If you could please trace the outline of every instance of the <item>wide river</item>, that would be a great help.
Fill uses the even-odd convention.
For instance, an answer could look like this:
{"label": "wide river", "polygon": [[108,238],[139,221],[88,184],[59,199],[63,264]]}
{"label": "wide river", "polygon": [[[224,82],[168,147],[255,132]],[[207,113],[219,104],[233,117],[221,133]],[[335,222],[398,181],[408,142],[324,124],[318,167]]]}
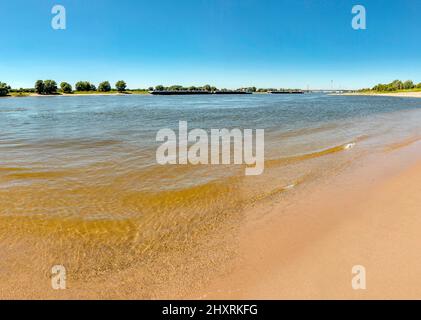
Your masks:
{"label": "wide river", "polygon": [[[74,281],[112,275],[143,267],[155,277],[143,276],[150,289],[142,293],[144,297],[152,296],[159,276],[163,280],[173,266],[188,266],[184,272],[193,271],[221,258],[210,253],[214,248],[196,253],[198,247],[208,244],[210,238],[220,239],[219,232],[230,233],[230,226],[241,222],[243,210],[248,206],[294,189],[346,167],[354,160],[374,152],[384,152],[419,139],[421,135],[421,99],[386,97],[332,96],[320,94],[288,95],[255,95],[169,96],[98,96],[1,98],[0,103],[0,243],[6,258],[0,265],[0,279],[14,268],[21,268],[22,261],[31,261],[45,276],[53,264],[65,264],[71,271],[68,277]],[[245,176],[243,165],[157,165],[156,150],[163,143],[155,141],[159,129],[169,128],[177,132],[179,121],[187,121],[190,129],[265,129],[265,172],[259,176]],[[196,261],[186,265],[186,255]]]}

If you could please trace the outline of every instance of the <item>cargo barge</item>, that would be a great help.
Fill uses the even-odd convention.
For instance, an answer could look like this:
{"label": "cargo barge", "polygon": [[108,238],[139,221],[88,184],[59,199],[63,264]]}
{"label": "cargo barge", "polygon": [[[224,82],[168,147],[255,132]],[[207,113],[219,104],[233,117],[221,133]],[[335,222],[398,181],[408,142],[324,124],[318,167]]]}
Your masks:
{"label": "cargo barge", "polygon": [[284,90],[280,91],[268,91],[269,94],[304,94],[305,92],[301,90]]}

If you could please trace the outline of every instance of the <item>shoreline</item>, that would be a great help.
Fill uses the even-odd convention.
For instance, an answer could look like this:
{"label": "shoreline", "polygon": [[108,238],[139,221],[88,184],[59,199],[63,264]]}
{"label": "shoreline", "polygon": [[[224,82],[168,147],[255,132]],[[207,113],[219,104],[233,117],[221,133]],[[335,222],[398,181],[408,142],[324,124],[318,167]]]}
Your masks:
{"label": "shoreline", "polygon": [[413,92],[397,92],[385,93],[365,92],[345,93],[337,94],[333,94],[331,95],[350,96],[371,96],[392,97],[396,97],[417,98],[421,98],[421,91],[415,91]]}
{"label": "shoreline", "polygon": [[[421,183],[421,141],[412,144],[393,151],[371,156],[337,176],[329,178],[320,186],[313,185],[292,195],[290,201],[280,199],[272,203],[260,204],[246,213],[247,221],[239,234],[239,255],[230,273],[211,282],[207,289],[193,294],[189,299],[305,299],[417,299],[421,294],[421,280],[418,276],[421,265],[421,256],[418,249],[421,245],[420,232],[421,228],[419,187]],[[356,265],[363,265],[367,272],[367,290],[352,290],[352,267]]]}
{"label": "shoreline", "polygon": [[292,94],[295,95],[298,93],[279,93],[257,92],[250,93],[240,92],[229,92],[207,93],[203,94],[199,93],[187,94],[174,92],[174,93],[159,94],[155,94],[147,92],[142,92],[114,93],[94,93],[85,93],[63,94],[62,93],[49,95],[44,95],[33,93],[25,93],[21,95],[15,94],[8,94],[10,95],[0,97],[0,98],[21,98],[36,97],[40,98],[51,97],[70,97],[93,96],[129,96],[133,95],[140,96],[175,96],[204,95],[208,96],[217,95],[270,95],[277,94],[284,95],[288,95]]}
{"label": "shoreline", "polygon": [[34,93],[29,93],[21,95],[8,95],[1,98],[18,98],[37,97],[64,97],[85,96],[124,96],[137,95],[141,96],[145,95],[151,95],[148,93],[133,92],[127,93],[120,93],[115,92],[111,93],[84,93],[64,94],[44,95],[42,95]]}

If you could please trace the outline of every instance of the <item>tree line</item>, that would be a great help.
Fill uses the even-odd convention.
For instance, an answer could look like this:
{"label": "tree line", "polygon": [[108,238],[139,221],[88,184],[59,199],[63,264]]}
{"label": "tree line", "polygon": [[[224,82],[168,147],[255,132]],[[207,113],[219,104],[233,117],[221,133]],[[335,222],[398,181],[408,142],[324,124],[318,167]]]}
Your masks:
{"label": "tree line", "polygon": [[149,87],[148,91],[189,91],[196,92],[194,91],[217,92],[238,92],[259,93],[263,93],[281,91],[279,92],[288,91],[300,91],[300,89],[270,88],[266,88],[246,87],[238,88],[233,90],[224,88],[220,89],[214,86],[206,85],[198,87],[194,86],[186,87],[179,85],[175,85],[167,87],[160,85],[154,87]]}
{"label": "tree line", "polygon": [[[91,91],[108,92],[113,91],[110,82],[108,81],[101,82],[97,87],[93,84],[87,81],[80,81],[75,84],[75,92],[87,92]],[[56,94],[58,93],[58,88],[57,83],[53,80],[38,80],[35,84],[34,89],[37,94],[47,95]],[[71,84],[63,81],[60,85],[60,91],[63,93],[70,94],[74,92]],[[116,82],[115,89],[119,92],[125,92],[127,88],[126,83],[122,80]]]}
{"label": "tree line", "polygon": [[[154,87],[149,87],[148,90],[151,91],[190,91],[194,92],[198,91],[213,92],[222,92],[235,91],[256,92],[259,90],[255,87],[251,87],[239,88],[234,90],[226,89],[227,88],[218,89],[217,87],[213,86],[206,84],[208,85],[200,86],[191,86],[187,87],[179,85],[175,85],[169,86],[158,85]],[[267,90],[265,89],[258,89],[261,90]]]}
{"label": "tree line", "polygon": [[[80,81],[75,84],[74,91],[71,84],[64,82],[60,83],[59,87],[54,80],[37,80],[33,88],[27,89],[16,89],[12,90],[7,84],[0,82],[0,95],[6,95],[10,92],[25,93],[36,93],[42,95],[52,95],[60,93],[70,94],[74,92],[109,92],[113,90],[109,81],[101,82],[97,87],[89,81]],[[255,87],[246,87],[233,90],[224,88],[220,89],[216,87],[207,84],[203,86],[190,86],[186,87],[181,85],[176,85],[168,86],[158,85],[154,87],[149,87],[147,90],[143,89],[139,89],[139,91],[196,91],[219,92],[229,92],[233,91],[246,92],[260,92],[277,91],[277,89],[266,89],[262,88],[258,89]],[[124,92],[128,90],[125,82],[121,80],[115,83],[115,89],[119,92]]]}
{"label": "tree line", "polygon": [[[10,92],[25,93],[36,93],[42,95],[52,95],[60,93],[70,94],[74,92],[87,92],[91,91],[98,92],[109,92],[113,90],[109,81],[105,81],[100,83],[97,88],[94,84],[87,81],[80,81],[75,84],[75,91],[73,91],[72,85],[66,82],[62,82],[59,88],[55,80],[37,80],[33,88],[25,89],[13,89],[8,85],[6,83],[0,82],[0,96],[7,96]],[[125,92],[127,88],[126,82],[122,80],[115,82],[115,89],[119,92]]]}
{"label": "tree line", "polygon": [[[72,85],[66,82],[61,82],[59,88],[55,80],[37,80],[33,88],[25,89],[12,89],[5,83],[0,82],[0,96],[6,96],[9,92],[26,93],[36,93],[42,95],[52,95],[60,93],[70,94],[74,92],[109,92],[113,90],[109,81],[101,82],[97,87],[89,81],[80,81],[75,84],[74,91]],[[214,86],[209,85],[199,86],[189,86],[187,87],[179,85],[166,86],[159,85],[145,89],[139,89],[139,91],[195,91],[218,92],[229,92],[233,91],[254,93],[256,92],[263,93],[271,91],[282,91],[287,89],[264,88],[248,87],[239,88],[234,90],[224,88],[220,89]],[[125,82],[121,80],[115,83],[115,89],[119,92],[124,92],[128,90]]]}
{"label": "tree line", "polygon": [[216,87],[208,85],[198,87],[194,86],[186,87],[179,85],[167,86],[167,87],[162,85],[158,85],[155,87],[149,87],[148,91],[206,91],[211,92],[219,90]]}
{"label": "tree line", "polygon": [[403,90],[420,89],[421,89],[421,83],[415,84],[412,80],[408,80],[403,82],[399,80],[396,80],[388,84],[379,84],[373,87],[372,89],[373,91],[386,92]]}

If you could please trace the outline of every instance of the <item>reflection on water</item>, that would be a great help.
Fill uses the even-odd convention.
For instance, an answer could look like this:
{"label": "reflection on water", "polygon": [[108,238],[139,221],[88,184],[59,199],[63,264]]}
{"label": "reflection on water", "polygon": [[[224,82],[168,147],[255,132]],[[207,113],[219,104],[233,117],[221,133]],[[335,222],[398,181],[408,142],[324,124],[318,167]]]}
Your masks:
{"label": "reflection on water", "polygon": [[[335,170],[366,153],[384,150],[389,146],[395,148],[420,138],[421,100],[380,97],[345,97],[308,94],[301,96],[284,96],[276,95],[160,97],[150,96],[102,96],[1,99],[0,104],[0,238],[3,243],[32,240],[33,250],[25,257],[42,264],[47,261],[68,265],[74,272],[69,276],[78,279],[119,271],[153,262],[178,252],[190,252],[212,235],[227,231],[227,225],[238,223],[243,208],[256,202],[289,191],[294,187]],[[189,129],[253,128],[266,130],[265,173],[257,177],[244,177],[244,168],[237,166],[157,166],[154,153],[159,145],[155,140],[156,133],[164,127],[177,131],[179,121],[188,121]],[[209,255],[202,262],[208,263]]]}

